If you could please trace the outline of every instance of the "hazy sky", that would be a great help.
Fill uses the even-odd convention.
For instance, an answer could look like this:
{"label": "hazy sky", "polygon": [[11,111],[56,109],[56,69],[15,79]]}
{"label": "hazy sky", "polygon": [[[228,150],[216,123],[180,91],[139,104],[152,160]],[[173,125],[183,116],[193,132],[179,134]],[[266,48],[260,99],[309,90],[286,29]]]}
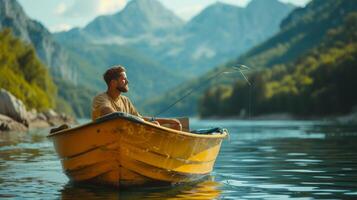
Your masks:
{"label": "hazy sky", "polygon": [[[26,12],[30,17],[39,21],[53,32],[63,30],[67,30],[73,27],[82,27],[99,15],[112,14],[124,8],[126,4],[129,0],[18,0]],[[198,13],[207,6],[218,1],[216,0],[158,0],[161,2],[169,9],[171,10],[184,20],[188,20]],[[219,2],[227,3],[244,7],[248,4],[250,0],[220,0]],[[288,2],[299,6],[303,6],[311,0],[279,0],[285,2]]]}

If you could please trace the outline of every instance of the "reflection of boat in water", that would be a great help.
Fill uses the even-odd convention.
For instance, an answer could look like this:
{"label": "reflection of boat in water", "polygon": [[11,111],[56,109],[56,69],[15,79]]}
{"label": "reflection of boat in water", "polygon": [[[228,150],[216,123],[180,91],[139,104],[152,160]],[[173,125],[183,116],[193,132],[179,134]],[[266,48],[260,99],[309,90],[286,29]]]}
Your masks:
{"label": "reflection of boat in water", "polygon": [[81,198],[89,200],[94,199],[139,199],[198,199],[202,200],[215,199],[219,198],[221,192],[219,183],[212,180],[207,179],[200,182],[181,184],[173,186],[148,187],[132,188],[125,188],[125,190],[117,190],[109,187],[100,187],[92,185],[74,184],[67,184],[61,191],[61,195],[62,199],[76,199]]}
{"label": "reflection of boat in water", "polygon": [[[61,160],[64,171],[71,180],[77,182],[83,181],[113,185],[136,185],[156,181],[171,183],[178,183],[195,181],[209,174],[212,170],[217,156],[219,152],[222,140],[227,136],[227,132],[224,131],[212,134],[195,134],[184,131],[180,131],[169,128],[158,126],[135,117],[124,113],[112,113],[87,124],[75,128],[62,130],[49,135]],[[188,123],[182,127],[188,127]]]}

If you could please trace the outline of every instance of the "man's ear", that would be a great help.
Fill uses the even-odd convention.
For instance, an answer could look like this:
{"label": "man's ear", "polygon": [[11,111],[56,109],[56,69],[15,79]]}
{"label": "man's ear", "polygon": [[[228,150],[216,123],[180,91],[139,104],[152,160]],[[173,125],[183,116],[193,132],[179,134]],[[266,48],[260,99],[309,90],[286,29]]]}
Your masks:
{"label": "man's ear", "polygon": [[109,85],[112,87],[114,85],[114,81],[116,80],[111,80]]}

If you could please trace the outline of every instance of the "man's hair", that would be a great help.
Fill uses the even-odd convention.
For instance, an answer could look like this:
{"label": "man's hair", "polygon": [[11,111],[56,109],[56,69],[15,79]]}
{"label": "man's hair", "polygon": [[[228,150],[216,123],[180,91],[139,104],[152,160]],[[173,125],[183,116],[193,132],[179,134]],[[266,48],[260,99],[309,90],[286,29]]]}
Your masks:
{"label": "man's hair", "polygon": [[118,66],[114,66],[108,69],[103,75],[103,77],[108,87],[109,87],[111,80],[114,80],[119,78],[120,77],[120,73],[124,72],[126,71],[124,67],[120,65],[116,65]]}

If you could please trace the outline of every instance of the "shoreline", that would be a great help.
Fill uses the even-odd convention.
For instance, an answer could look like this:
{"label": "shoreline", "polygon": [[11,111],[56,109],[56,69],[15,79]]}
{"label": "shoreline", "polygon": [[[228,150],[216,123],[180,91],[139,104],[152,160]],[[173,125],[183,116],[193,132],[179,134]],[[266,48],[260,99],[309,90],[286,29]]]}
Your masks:
{"label": "shoreline", "polygon": [[78,124],[77,120],[73,117],[70,116],[63,113],[58,113],[50,108],[42,112],[38,112],[36,109],[27,110],[26,107],[22,101],[18,99],[5,89],[1,88],[0,93],[0,132],[17,131],[27,131],[34,128],[48,128],[64,124]]}
{"label": "shoreline", "polygon": [[50,118],[42,119],[37,118],[27,121],[26,124],[19,122],[8,116],[0,114],[0,134],[4,132],[11,132],[15,131],[26,132],[35,129],[50,128],[59,126],[63,124],[71,125],[75,125],[79,123],[78,122],[75,118],[67,117],[69,116],[64,117],[58,116]]}
{"label": "shoreline", "polygon": [[335,121],[341,123],[353,123],[357,124],[357,112],[352,112],[352,113],[341,115],[319,116],[308,116],[306,117],[296,116],[292,114],[286,113],[277,113],[267,114],[249,117],[233,116],[222,117],[220,116],[202,117],[198,117],[198,119],[203,120],[243,120],[270,121],[278,120],[285,121],[295,120],[300,121],[309,120],[330,121]]}

